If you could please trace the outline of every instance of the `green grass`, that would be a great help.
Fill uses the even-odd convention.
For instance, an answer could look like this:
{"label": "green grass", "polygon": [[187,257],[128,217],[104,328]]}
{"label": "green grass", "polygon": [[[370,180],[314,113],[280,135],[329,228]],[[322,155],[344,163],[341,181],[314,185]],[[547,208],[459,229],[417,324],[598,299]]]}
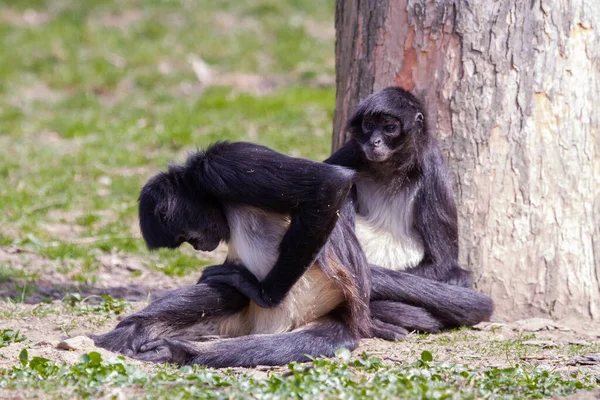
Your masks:
{"label": "green grass", "polygon": [[19,331],[15,331],[11,329],[2,329],[0,332],[0,348],[5,347],[13,343],[18,343],[27,341],[27,338],[20,335]]}
{"label": "green grass", "polygon": [[359,360],[349,361],[349,352],[341,350],[338,360],[315,359],[311,364],[290,364],[288,372],[277,372],[261,380],[251,375],[227,372],[217,373],[209,369],[185,367],[177,370],[167,366],[147,371],[124,362],[122,357],[104,361],[99,353],[88,353],[75,365],[58,365],[48,359],[37,357],[29,358],[27,351],[23,350],[20,357],[22,364],[0,372],[0,387],[10,391],[27,390],[66,399],[96,397],[114,393],[117,388],[129,398],[164,398],[177,399],[200,398],[212,399],[241,398],[363,398],[445,399],[456,398],[466,399],[483,398],[536,398],[570,394],[578,390],[591,388],[595,385],[593,376],[570,377],[566,378],[552,371],[519,366],[508,368],[475,369],[453,364],[432,362],[432,355],[424,350],[419,361],[404,366],[384,366],[380,359],[363,355]]}

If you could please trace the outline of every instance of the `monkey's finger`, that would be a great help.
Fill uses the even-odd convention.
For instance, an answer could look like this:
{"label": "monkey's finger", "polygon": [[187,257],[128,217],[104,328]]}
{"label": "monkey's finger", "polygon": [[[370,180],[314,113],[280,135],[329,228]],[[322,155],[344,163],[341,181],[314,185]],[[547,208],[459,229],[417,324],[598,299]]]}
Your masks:
{"label": "monkey's finger", "polygon": [[173,357],[169,346],[157,346],[154,350],[141,353],[138,353],[135,358],[142,361],[158,362],[159,363],[168,362],[172,362]]}
{"label": "monkey's finger", "polygon": [[122,353],[126,356],[132,358],[134,358],[135,354],[133,350],[129,349],[125,349]]}
{"label": "monkey's finger", "polygon": [[165,339],[157,339],[146,343],[141,346],[140,347],[139,351],[142,352],[147,352],[155,349],[160,346],[164,346],[165,344]]}

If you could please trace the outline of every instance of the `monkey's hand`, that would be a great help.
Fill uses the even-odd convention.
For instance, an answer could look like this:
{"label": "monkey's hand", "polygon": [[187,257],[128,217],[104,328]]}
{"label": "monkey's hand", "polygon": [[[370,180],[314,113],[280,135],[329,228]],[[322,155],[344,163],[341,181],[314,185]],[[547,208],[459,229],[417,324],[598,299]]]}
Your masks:
{"label": "monkey's hand", "polygon": [[273,299],[267,295],[256,277],[245,267],[241,265],[230,263],[225,264],[206,267],[198,283],[213,285],[214,284],[224,284],[234,287],[262,308],[271,308],[280,304],[283,299]]}

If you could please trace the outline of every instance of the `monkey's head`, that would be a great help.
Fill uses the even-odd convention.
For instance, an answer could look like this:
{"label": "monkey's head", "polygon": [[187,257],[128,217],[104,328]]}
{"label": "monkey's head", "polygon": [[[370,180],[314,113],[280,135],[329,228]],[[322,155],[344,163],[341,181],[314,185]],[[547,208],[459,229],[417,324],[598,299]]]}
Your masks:
{"label": "monkey's head", "polygon": [[371,95],[359,104],[349,122],[348,126],[353,138],[361,147],[367,159],[372,162],[383,162],[388,160],[396,153],[400,151],[407,154],[414,154],[415,143],[421,141],[427,133],[423,108],[420,103],[412,94],[398,87],[388,87]]}
{"label": "monkey's head", "polygon": [[204,191],[201,184],[192,178],[184,167],[172,165],[167,172],[161,173],[151,178],[142,189],[139,198],[139,216],[141,232],[147,247],[151,250],[162,248],[176,248],[186,241],[197,250],[210,251],[215,249],[221,241],[229,239],[229,229],[224,214],[215,199],[211,199]]}

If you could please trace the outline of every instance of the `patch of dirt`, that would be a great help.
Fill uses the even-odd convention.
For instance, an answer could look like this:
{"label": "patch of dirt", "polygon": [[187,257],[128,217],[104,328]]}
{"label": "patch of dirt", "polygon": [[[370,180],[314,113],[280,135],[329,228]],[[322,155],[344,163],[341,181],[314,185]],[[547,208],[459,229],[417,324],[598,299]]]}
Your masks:
{"label": "patch of dirt", "polygon": [[325,23],[316,21],[310,18],[303,18],[303,26],[306,33],[310,36],[316,39],[326,41],[332,41],[335,37],[335,26],[333,21]]}
{"label": "patch of dirt", "polygon": [[[600,351],[600,331],[576,331],[568,329],[536,330],[535,334],[521,330],[521,321],[508,324],[494,324],[494,329],[457,331],[425,336],[411,334],[404,340],[393,343],[377,339],[363,340],[353,354],[367,353],[381,358],[385,363],[398,363],[413,362],[419,359],[422,351],[426,350],[431,352],[436,362],[450,362],[485,368],[506,368],[519,364],[532,365],[568,373],[577,372],[579,368],[586,365],[582,360],[590,361],[587,366],[600,371],[600,357],[594,363],[594,357],[582,357],[577,353],[589,351],[595,353]],[[532,339],[523,340],[525,336]]]}
{"label": "patch of dirt", "polygon": [[[382,359],[385,364],[392,365],[411,363],[419,359],[422,351],[426,350],[432,353],[435,362],[448,362],[466,364],[472,367],[493,368],[507,368],[516,364],[537,366],[569,375],[577,373],[581,367],[600,372],[600,361],[583,365],[576,362],[583,356],[576,354],[579,345],[585,352],[600,348],[600,341],[597,335],[583,332],[556,330],[536,332],[535,340],[523,340],[523,333],[513,324],[507,324],[490,331],[464,330],[424,336],[411,334],[403,341],[391,342],[375,339],[365,339],[353,353],[353,357],[359,357],[364,352]],[[50,304],[37,305],[0,303],[0,311],[10,316],[2,320],[2,327],[17,330],[30,341],[15,343],[0,349],[0,368],[19,364],[19,354],[23,348],[28,348],[29,356],[38,356],[69,364],[79,362],[81,355],[91,351],[98,351],[107,360],[116,354],[97,348],[86,340],[79,346],[80,339],[75,340],[75,350],[62,350],[56,346],[67,338],[107,332],[124,316],[110,317],[92,314],[76,315],[62,302],[56,301]],[[234,372],[249,373],[263,378],[273,372],[287,372],[287,367],[259,367],[253,369],[233,368]],[[146,301],[135,304],[126,314],[130,314],[148,305]],[[155,366],[128,359],[132,363],[140,365],[149,370]]]}
{"label": "patch of dirt", "polygon": [[241,17],[232,13],[222,12],[217,12],[214,17],[218,28],[220,28],[219,33],[226,34],[231,34],[240,31],[245,31],[258,35],[262,34],[261,25],[255,18],[249,17]]}
{"label": "patch of dirt", "polygon": [[[188,62],[196,76],[198,82],[182,82],[179,86],[172,90],[172,93],[178,95],[188,95],[201,94],[206,87],[229,87],[243,93],[249,93],[257,96],[261,96],[269,94],[284,86],[288,85],[299,78],[294,73],[283,75],[262,75],[253,73],[235,72],[224,72],[212,67],[198,56],[192,54],[188,56]],[[335,76],[328,74],[320,74],[309,82],[304,83],[310,87],[329,87],[335,85]],[[158,70],[167,75],[174,67],[168,60],[163,60],[159,63]],[[302,67],[295,73],[302,72]]]}
{"label": "patch of dirt", "polygon": [[[62,230],[67,231],[70,229],[73,232],[67,232],[66,236],[61,238],[70,240],[76,243],[94,242],[98,238],[82,237],[78,235],[85,229],[81,225],[77,225],[77,221],[86,215],[84,211],[77,209],[69,210],[51,209],[46,214],[45,220],[47,223],[40,225],[50,232]],[[113,222],[118,218],[118,214],[111,210],[95,210],[91,213],[99,219],[93,223],[94,227],[99,228],[103,227]],[[131,231],[132,237],[140,237],[139,227],[135,224],[136,229]]]}
{"label": "patch of dirt", "polygon": [[[579,391],[569,396],[565,397],[563,397],[563,399],[570,400],[595,400],[600,399],[600,387],[599,389],[595,389],[590,391]],[[559,397],[555,397],[552,399],[559,399]]]}
{"label": "patch of dirt", "polygon": [[[81,210],[68,210],[68,211],[57,209],[52,209],[47,212],[46,216],[47,216],[49,220],[54,221],[68,223],[72,224],[76,222],[76,220],[84,215],[84,212]],[[107,213],[113,215],[112,211]]]}
{"label": "patch of dirt", "polygon": [[255,94],[256,95],[265,95],[274,91],[278,88],[290,82],[290,80],[281,76],[264,76],[255,74],[243,73],[225,73],[215,76],[210,83],[211,86],[217,86],[232,87],[242,92]]}
{"label": "patch of dirt", "polygon": [[113,28],[124,29],[129,28],[142,21],[145,17],[143,10],[139,9],[140,10],[126,10],[119,13],[109,12],[104,12],[90,16],[88,22],[92,25],[98,25],[107,28]]}
{"label": "patch of dirt", "polygon": [[37,82],[31,85],[20,87],[14,95],[10,97],[10,102],[15,105],[18,106],[36,101],[42,101],[51,103],[59,101],[65,96],[66,92],[59,91],[51,89],[45,82]]}
{"label": "patch of dirt", "polygon": [[206,87],[231,87],[241,92],[257,95],[264,95],[272,92],[279,87],[289,83],[290,79],[283,76],[265,76],[256,74],[236,72],[232,73],[226,72],[222,72],[212,67],[197,55],[191,54],[188,57],[188,62],[195,74],[198,81],[196,85],[185,83],[181,84],[178,90],[185,94],[190,94],[196,92],[200,92]]}
{"label": "patch of dirt", "polygon": [[[27,134],[24,138],[38,145],[46,147],[51,150],[59,157],[78,151],[83,145],[92,143],[98,140],[98,135],[94,134],[90,134],[85,136],[72,138],[65,138],[60,135],[60,132],[52,131],[41,131],[34,134]],[[30,173],[34,173],[35,169],[33,168],[27,171]],[[45,168],[41,165],[35,168]]]}
{"label": "patch of dirt", "polygon": [[30,9],[20,12],[10,8],[5,8],[0,11],[0,22],[9,24],[20,27],[38,27],[47,24],[51,17],[51,13]]}
{"label": "patch of dirt", "polygon": [[[11,316],[2,320],[2,328],[9,328],[17,331],[28,340],[0,348],[0,368],[8,367],[19,364],[19,354],[24,348],[28,349],[30,359],[35,356],[42,357],[61,363],[73,364],[79,362],[82,355],[91,351],[98,351],[104,359],[109,359],[117,354],[95,346],[92,341],[80,336],[102,333],[111,330],[120,318],[106,318],[106,316],[90,314],[86,315],[76,315],[60,302],[43,305],[13,304],[1,302],[0,311]],[[71,350],[62,349],[59,345],[63,340],[74,337],[84,339]],[[148,302],[140,302],[129,312],[133,312],[144,307]],[[142,365],[143,363],[133,360],[128,360],[132,363]]]}
{"label": "patch of dirt", "polygon": [[[17,330],[30,341],[15,343],[0,349],[0,368],[18,364],[21,350],[28,347],[29,358],[36,356],[70,364],[79,362],[81,355],[91,351],[99,351],[106,360],[117,355],[89,344],[73,350],[64,350],[56,347],[60,341],[69,337],[107,332],[114,327],[119,319],[146,306],[150,298],[158,297],[169,290],[195,283],[200,274],[190,274],[185,277],[171,277],[149,268],[158,260],[152,255],[145,257],[123,254],[119,252],[106,253],[98,252],[96,259],[99,269],[93,274],[95,281],[93,285],[81,284],[74,279],[85,267],[72,260],[52,260],[18,247],[0,247],[0,265],[23,272],[24,278],[14,278],[12,273],[0,280],[0,298],[20,299],[21,294],[26,293],[22,303],[0,301],[1,328]],[[94,301],[93,296],[107,294],[115,298],[124,298],[134,302],[133,308],[118,316],[108,317],[105,313],[79,312],[61,301],[67,293],[79,293],[85,301]],[[56,218],[73,219],[74,215],[55,213]],[[129,360],[149,368],[154,366]],[[224,249],[220,248],[217,256],[223,256]],[[35,291],[23,290],[34,287]],[[195,254],[192,249],[183,249]]]}
{"label": "patch of dirt", "polygon": [[94,281],[93,285],[78,282],[76,278],[81,275],[91,275],[79,261],[71,260],[51,260],[21,248],[15,247],[0,247],[0,263],[15,270],[22,271],[25,278],[4,277],[0,282],[0,298],[22,299],[25,303],[34,304],[49,299],[60,299],[69,293],[80,293],[83,297],[107,294],[117,298],[124,298],[132,301],[145,299],[149,296],[158,296],[167,291],[183,286],[195,284],[200,274],[190,274],[184,277],[168,276],[150,267],[158,261],[151,255],[143,257],[118,253],[97,253],[98,269],[93,273]]}
{"label": "patch of dirt", "polygon": [[77,237],[83,230],[82,226],[76,225],[57,223],[43,223],[39,225],[49,233],[62,239],[65,240],[71,239]]}

